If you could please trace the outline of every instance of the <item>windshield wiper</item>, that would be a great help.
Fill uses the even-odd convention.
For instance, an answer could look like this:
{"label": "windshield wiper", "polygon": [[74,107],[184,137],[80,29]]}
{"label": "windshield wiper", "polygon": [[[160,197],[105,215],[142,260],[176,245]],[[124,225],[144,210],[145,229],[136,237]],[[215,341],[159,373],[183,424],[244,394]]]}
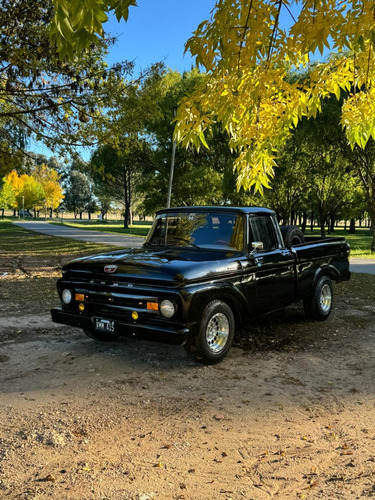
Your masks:
{"label": "windshield wiper", "polygon": [[185,247],[183,246],[190,247],[188,246],[201,250],[203,249],[200,247],[199,246],[183,237],[175,237],[172,239],[176,241],[176,244],[179,240],[180,241],[186,244],[184,245],[176,245],[179,247]]}
{"label": "windshield wiper", "polygon": [[165,246],[158,243],[147,242],[143,244],[143,247],[160,247]]}

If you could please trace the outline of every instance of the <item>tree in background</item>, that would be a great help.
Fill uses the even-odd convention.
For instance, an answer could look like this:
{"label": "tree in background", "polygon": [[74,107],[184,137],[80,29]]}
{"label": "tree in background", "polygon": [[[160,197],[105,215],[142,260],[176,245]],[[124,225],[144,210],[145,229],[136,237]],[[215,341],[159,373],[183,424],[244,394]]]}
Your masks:
{"label": "tree in background", "polygon": [[44,194],[43,187],[33,176],[25,174],[20,175],[14,170],[5,176],[2,191],[2,198],[7,199],[7,206],[16,210],[20,210],[21,208],[32,209],[38,205],[42,201]]}
{"label": "tree in background", "polygon": [[[13,170],[20,172],[24,171],[27,158],[23,153],[27,143],[26,135],[21,127],[16,127],[5,124],[1,129],[1,119],[0,121],[0,188],[2,184],[4,176]],[[1,89],[0,91],[0,101],[1,99]]]}
{"label": "tree in background", "polygon": [[[375,40],[374,5],[372,0],[342,2],[337,0],[312,0],[295,2],[296,18],[290,10],[289,2],[265,0],[220,0],[213,11],[211,19],[200,24],[186,46],[207,73],[206,77],[193,93],[185,98],[179,108],[175,138],[184,145],[205,146],[205,133],[219,121],[230,137],[230,145],[238,154],[235,164],[238,174],[238,185],[247,188],[252,186],[261,191],[268,186],[276,165],[275,152],[283,147],[292,130],[303,117],[314,118],[321,109],[322,101],[333,94],[338,98],[345,91],[345,100],[341,109],[341,123],[345,128],[346,136],[351,145],[357,144],[363,148],[371,136],[375,137],[375,63],[374,48]],[[291,83],[287,77],[291,68],[309,68],[309,77]],[[310,59],[327,49],[333,53],[324,63],[310,65]],[[280,18],[283,13],[291,20],[291,28],[287,31],[280,26]]]}
{"label": "tree in background", "polygon": [[[375,138],[375,68],[374,53],[375,35],[373,2],[369,0],[342,2],[338,0],[295,2],[291,11],[289,2],[264,0],[221,0],[216,3],[210,19],[201,23],[185,47],[196,57],[197,65],[205,69],[207,74],[193,93],[185,97],[179,109],[175,138],[185,145],[207,146],[206,134],[219,121],[230,138],[230,146],[238,155],[235,165],[238,173],[237,185],[246,189],[252,186],[261,191],[268,186],[276,165],[275,152],[282,149],[293,128],[305,117],[315,117],[321,109],[322,101],[334,94],[338,100],[344,91],[345,98],[341,111],[341,124],[351,145],[357,144],[363,149],[371,138]],[[85,1],[54,0],[54,15],[49,34],[62,55],[72,55],[104,35],[102,24],[107,20],[107,14],[113,10],[117,17],[127,19],[130,6],[137,3],[131,0],[97,2],[93,0]],[[294,81],[288,80],[287,75],[291,68],[310,68],[309,77]],[[311,68],[310,59],[326,49],[331,50],[331,57]],[[292,28],[285,30],[279,25],[283,13],[290,18]],[[372,195],[366,186],[368,200]]]}
{"label": "tree in background", "polygon": [[117,149],[110,145],[105,145],[98,148],[92,155],[89,167],[95,186],[95,192],[99,198],[106,199],[110,198],[121,203],[124,208],[124,228],[127,228],[132,222],[132,207],[135,201],[134,192],[142,171],[151,161],[151,151],[148,143],[145,140],[137,138],[136,134],[121,138]]}
{"label": "tree in background", "polygon": [[34,168],[31,175],[25,174],[20,175],[14,170],[4,177],[3,187],[0,191],[0,198],[2,207],[20,210],[21,208],[38,210],[43,207],[47,215],[47,209],[53,210],[58,207],[63,197],[62,189],[59,183],[59,176],[57,172],[46,165],[43,164]]}
{"label": "tree in background", "polygon": [[79,214],[82,219],[82,213],[87,210],[88,207],[92,201],[93,196],[92,191],[92,186],[87,175],[77,170],[73,169],[64,180],[65,188],[65,204],[68,210],[74,213],[75,219]]}
{"label": "tree in background", "polygon": [[16,204],[15,195],[15,193],[12,184],[4,178],[3,181],[2,186],[0,190],[0,206],[1,210],[9,208],[15,209]]}
{"label": "tree in background", "polygon": [[284,224],[293,224],[296,212],[303,212],[303,231],[305,228],[307,217],[307,208],[309,204],[308,200],[309,196],[308,169],[309,161],[308,154],[303,146],[303,137],[295,131],[279,154],[278,159],[279,166],[275,173],[275,177],[272,183],[272,188],[264,191],[264,199],[258,196],[258,203],[264,203],[275,211],[279,220]]}
{"label": "tree in background", "polygon": [[[174,174],[172,188],[172,205],[191,205],[233,203],[239,199],[242,195],[235,192],[235,181],[233,184],[233,156],[228,146],[228,139],[219,126],[213,129],[212,135],[208,140],[211,148],[198,151],[193,148],[177,148],[176,152]],[[181,98],[194,90],[204,76],[197,70],[186,72],[182,75],[175,71],[168,70],[160,83],[160,91],[154,102],[155,110],[151,118],[146,120],[146,130],[152,142],[153,150],[153,161],[144,169],[139,188],[144,197],[144,212],[150,214],[166,205],[173,143],[174,119],[174,112]]]}
{"label": "tree in background", "polygon": [[351,162],[360,182],[364,194],[366,207],[371,220],[371,232],[372,236],[371,251],[375,253],[375,141],[371,138],[363,149],[356,146],[352,150],[347,147],[346,148],[349,161]]}
{"label": "tree in background", "polygon": [[42,163],[41,165],[36,166],[33,170],[33,177],[39,182],[43,189],[43,197],[40,204],[41,208],[43,208],[45,213],[45,217],[47,217],[47,210],[50,210],[50,217],[52,217],[52,211],[60,206],[63,197],[64,199],[63,191],[59,183],[60,177],[57,171],[53,169]]}
{"label": "tree in background", "polygon": [[67,154],[79,146],[92,145],[103,139],[103,132],[107,133],[114,117],[110,113],[112,107],[117,106],[128,86],[138,86],[138,80],[125,82],[124,76],[131,76],[133,65],[127,62],[108,67],[104,59],[108,48],[113,40],[104,38],[75,54],[69,59],[60,59],[49,39],[49,30],[54,14],[52,0],[42,2],[38,0],[4,0],[0,7],[0,170],[1,177],[10,171],[8,167],[17,168],[13,161],[18,160],[14,152],[25,153],[28,137],[43,141],[48,147]]}

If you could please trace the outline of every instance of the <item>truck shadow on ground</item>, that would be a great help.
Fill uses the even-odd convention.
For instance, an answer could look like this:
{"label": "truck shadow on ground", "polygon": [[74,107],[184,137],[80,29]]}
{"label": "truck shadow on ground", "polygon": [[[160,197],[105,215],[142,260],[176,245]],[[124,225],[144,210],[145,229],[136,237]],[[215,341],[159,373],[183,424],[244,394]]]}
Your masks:
{"label": "truck shadow on ground", "polygon": [[[120,380],[127,384],[129,379],[139,381],[162,375],[172,382],[176,378],[200,379],[205,373],[216,374],[223,380],[222,373],[228,373],[231,379],[242,370],[247,375],[257,366],[260,371],[263,362],[268,364],[270,369],[277,365],[285,365],[284,371],[289,369],[285,359],[308,358],[314,372],[321,361],[334,357],[339,358],[342,365],[353,365],[353,373],[360,375],[363,369],[354,367],[356,361],[349,358],[370,350],[373,340],[372,315],[341,304],[337,306],[328,320],[324,322],[313,322],[306,319],[301,305],[297,304],[286,309],[263,317],[244,326],[237,331],[233,346],[227,358],[218,365],[207,367],[194,362],[187,357],[182,346],[174,346],[122,337],[114,342],[99,342],[88,339],[80,329],[65,327],[44,330],[31,329],[20,335],[17,341],[9,340],[3,343],[0,361],[0,379],[4,392],[30,391],[67,386],[95,384],[96,380],[107,384],[112,380]],[[360,363],[371,364],[371,358]]]}

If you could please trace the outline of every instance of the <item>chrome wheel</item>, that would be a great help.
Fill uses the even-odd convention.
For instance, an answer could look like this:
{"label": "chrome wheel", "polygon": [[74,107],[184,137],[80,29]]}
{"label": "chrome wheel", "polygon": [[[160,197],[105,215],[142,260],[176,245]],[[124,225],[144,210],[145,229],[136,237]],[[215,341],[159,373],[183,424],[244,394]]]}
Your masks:
{"label": "chrome wheel", "polygon": [[229,335],[230,330],[230,326],[229,321],[226,315],[220,312],[213,315],[210,319],[207,325],[206,330],[206,339],[207,345],[210,351],[214,353],[218,353],[223,350],[227,342]]}
{"label": "chrome wheel", "polygon": [[330,311],[332,304],[332,292],[331,288],[328,283],[325,283],[322,287],[319,300],[320,302],[320,306],[323,313],[327,313]]}

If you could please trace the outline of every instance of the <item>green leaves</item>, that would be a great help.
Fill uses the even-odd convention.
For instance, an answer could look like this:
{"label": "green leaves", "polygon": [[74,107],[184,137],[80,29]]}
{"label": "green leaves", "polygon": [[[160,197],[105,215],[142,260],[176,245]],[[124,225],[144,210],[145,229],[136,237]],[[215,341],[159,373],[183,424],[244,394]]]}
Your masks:
{"label": "green leaves", "polygon": [[79,53],[83,50],[89,48],[92,43],[96,43],[104,34],[103,25],[108,19],[108,14],[113,11],[118,21],[122,19],[127,21],[129,14],[129,7],[137,5],[136,0],[53,0],[54,10],[54,16],[50,26],[50,38],[53,44],[55,44],[62,59],[66,57],[72,59],[75,54]]}
{"label": "green leaves", "polygon": [[[238,155],[235,165],[238,175],[238,185],[246,189],[253,187],[259,191],[268,186],[275,166],[275,152],[280,149],[303,117],[314,118],[320,113],[322,101],[334,94],[339,100],[344,90],[348,96],[343,109],[342,122],[349,142],[364,147],[371,136],[375,137],[375,95],[372,90],[375,86],[374,33],[374,6],[372,0],[357,1],[353,0],[344,4],[338,0],[296,1],[300,13],[287,34],[278,25],[278,8],[281,4],[281,14],[289,15],[286,5],[267,0],[223,0],[218,2],[210,20],[202,22],[185,46],[196,59],[197,64],[207,70],[207,76],[198,89],[181,103],[175,135],[182,145],[199,147],[206,132],[218,121],[229,134],[231,147]],[[328,50],[334,53],[324,62],[311,65],[310,59]],[[296,68],[301,72],[308,71],[308,76],[292,81],[287,74]]]}

